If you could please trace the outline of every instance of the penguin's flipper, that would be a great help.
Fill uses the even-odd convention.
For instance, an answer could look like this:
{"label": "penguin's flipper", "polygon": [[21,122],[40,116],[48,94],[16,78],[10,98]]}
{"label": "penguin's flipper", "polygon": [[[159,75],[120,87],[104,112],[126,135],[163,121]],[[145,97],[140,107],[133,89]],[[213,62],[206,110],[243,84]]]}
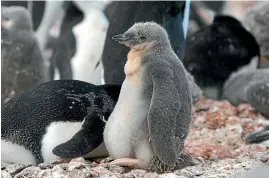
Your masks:
{"label": "penguin's flipper", "polygon": [[89,115],[85,116],[80,130],[69,140],[68,141],[57,146],[52,150],[52,153],[60,157],[65,158],[72,158],[79,157],[85,155],[90,152],[96,148],[102,143],[103,139],[103,132],[105,124],[105,123],[102,119],[103,115],[96,113],[98,112],[94,112]]}
{"label": "penguin's flipper", "polygon": [[269,80],[263,80],[255,82],[251,83],[247,90],[247,99],[248,103],[254,107],[257,111],[267,116],[269,116]]}
{"label": "penguin's flipper", "polygon": [[248,144],[256,143],[260,143],[264,141],[269,140],[269,125],[267,126],[265,126],[262,130],[258,131],[256,131],[250,134],[245,138],[245,142]]}
{"label": "penguin's flipper", "polygon": [[172,70],[168,67],[164,65],[158,69],[152,69],[151,73],[152,77],[153,87],[153,93],[149,110],[147,119],[150,139],[151,144],[155,153],[160,160],[165,164],[170,165],[175,165],[177,156],[175,151],[180,143],[177,143],[176,139],[177,125],[177,120],[182,118],[177,119],[179,111],[181,111],[182,104],[180,101],[180,97],[178,91],[176,87],[176,83],[173,78],[174,78],[174,74]]}

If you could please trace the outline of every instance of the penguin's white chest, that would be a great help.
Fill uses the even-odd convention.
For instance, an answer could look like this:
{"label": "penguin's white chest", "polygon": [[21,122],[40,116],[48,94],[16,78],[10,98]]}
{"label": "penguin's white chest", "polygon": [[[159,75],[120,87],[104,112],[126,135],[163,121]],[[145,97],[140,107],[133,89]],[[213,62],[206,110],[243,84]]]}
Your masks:
{"label": "penguin's white chest", "polygon": [[111,157],[116,158],[128,157],[132,157],[134,153],[133,152],[132,140],[135,132],[139,130],[143,122],[147,117],[147,113],[148,107],[144,101],[142,95],[142,87],[140,83],[140,79],[137,75],[132,80],[126,79],[123,83],[120,95],[117,103],[114,110],[110,116],[106,125],[104,132],[104,140],[108,151]]}

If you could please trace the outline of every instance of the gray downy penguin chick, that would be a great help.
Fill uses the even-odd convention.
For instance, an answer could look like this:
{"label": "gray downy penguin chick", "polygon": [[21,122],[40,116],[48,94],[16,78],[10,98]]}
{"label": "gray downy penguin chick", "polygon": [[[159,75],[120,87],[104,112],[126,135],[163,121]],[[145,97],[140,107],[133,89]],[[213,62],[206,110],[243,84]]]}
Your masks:
{"label": "gray downy penguin chick", "polygon": [[28,88],[35,86],[47,80],[45,70],[45,65],[43,57],[33,30],[32,20],[30,14],[26,8],[17,6],[11,6],[9,7],[1,7],[1,27],[2,31],[1,36],[1,48],[2,52],[1,59],[2,86],[1,99],[3,103],[3,101],[12,97],[11,95],[13,92],[13,95],[24,91]]}
{"label": "gray downy penguin chick", "polygon": [[113,36],[112,39],[130,48],[124,70],[126,76],[121,89],[119,99],[112,113],[109,118],[104,131],[104,141],[109,154],[114,160],[111,164],[147,169],[158,172],[162,172],[171,171],[192,164],[192,160],[183,151],[184,141],[189,131],[189,127],[191,120],[191,114],[192,106],[191,95],[186,72],[183,65],[174,52],[171,47],[167,32],[159,25],[153,22],[146,22],[144,23],[136,23],[128,30],[123,34]]}
{"label": "gray downy penguin chick", "polygon": [[246,69],[248,68],[237,71],[237,72],[232,74],[226,82],[225,82],[223,90],[223,98],[228,100],[228,101],[234,105],[237,105],[241,103],[246,102],[253,106],[257,111],[269,117],[269,69],[266,68],[262,69]]}
{"label": "gray downy penguin chick", "polygon": [[43,83],[22,93],[17,95],[7,102],[2,105],[1,122],[1,160],[7,163],[28,164],[36,165],[43,162],[47,163],[62,158],[74,158],[79,157],[94,158],[107,157],[108,153],[103,142],[103,133],[106,121],[114,108],[120,92],[121,85],[115,85],[109,84],[97,86],[89,83],[73,80],[56,80]]}

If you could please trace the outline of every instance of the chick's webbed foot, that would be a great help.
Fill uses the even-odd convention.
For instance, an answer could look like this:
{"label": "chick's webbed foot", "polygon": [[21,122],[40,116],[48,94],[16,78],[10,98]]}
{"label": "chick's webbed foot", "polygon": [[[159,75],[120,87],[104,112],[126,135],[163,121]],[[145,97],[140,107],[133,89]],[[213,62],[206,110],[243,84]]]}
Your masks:
{"label": "chick's webbed foot", "polygon": [[110,164],[111,164],[124,167],[131,167],[136,168],[140,168],[142,167],[138,165],[140,165],[138,159],[128,158],[119,158],[121,159],[117,159],[111,162]]}

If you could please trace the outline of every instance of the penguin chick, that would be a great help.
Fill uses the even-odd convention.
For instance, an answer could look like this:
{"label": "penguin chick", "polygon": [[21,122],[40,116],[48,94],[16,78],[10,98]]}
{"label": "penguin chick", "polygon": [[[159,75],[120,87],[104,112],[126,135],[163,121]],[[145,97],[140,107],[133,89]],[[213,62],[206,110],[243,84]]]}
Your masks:
{"label": "penguin chick", "polygon": [[245,138],[245,142],[248,144],[257,143],[259,143],[269,140],[269,125],[265,126],[262,130],[256,131],[255,131],[250,134]]}
{"label": "penguin chick", "polygon": [[189,130],[192,106],[191,95],[185,70],[183,65],[171,47],[167,32],[161,26],[154,22],[136,23],[124,33],[112,37],[112,39],[130,48],[124,70],[126,76],[121,89],[119,99],[114,109],[109,118],[104,131],[104,141],[109,154],[114,160],[111,164],[141,168],[159,172],[169,171],[192,164],[191,160],[183,151],[184,142]]}
{"label": "penguin chick", "polygon": [[214,17],[214,19],[212,24],[187,37],[185,45],[185,55],[183,61],[183,63],[187,70],[193,75],[195,80],[204,92],[204,95],[209,96],[211,95],[204,90],[209,87],[214,87],[217,91],[217,95],[212,98],[219,98],[224,83],[231,73],[243,66],[250,63],[253,56],[260,56],[259,46],[255,39],[241,24],[241,23],[234,18],[229,16],[219,15]]}
{"label": "penguin chick", "polygon": [[10,7],[1,7],[1,26],[2,30],[1,35],[1,39],[2,43],[1,48],[2,52],[1,56],[1,60],[2,86],[1,85],[2,93],[2,100],[7,99],[12,92],[19,93],[29,88],[46,81],[47,79],[45,71],[45,65],[43,57],[34,33],[32,28],[32,20],[28,11],[24,7],[12,6]]}
{"label": "penguin chick", "polygon": [[120,85],[102,85],[98,86],[81,81],[71,80],[57,80],[44,83],[17,95],[2,106],[1,131],[1,149],[2,161],[11,163],[36,165],[43,162],[47,163],[62,158],[71,158],[80,157],[95,158],[108,156],[108,153],[103,144],[103,133],[105,122],[114,108],[120,92]]}
{"label": "penguin chick", "polygon": [[228,101],[234,105],[237,105],[241,103],[246,102],[253,106],[257,111],[267,116],[269,116],[269,77],[268,79],[269,73],[269,69],[265,68],[264,69],[260,69],[240,70],[235,73],[233,73],[225,83],[223,89],[223,98],[228,100]]}

